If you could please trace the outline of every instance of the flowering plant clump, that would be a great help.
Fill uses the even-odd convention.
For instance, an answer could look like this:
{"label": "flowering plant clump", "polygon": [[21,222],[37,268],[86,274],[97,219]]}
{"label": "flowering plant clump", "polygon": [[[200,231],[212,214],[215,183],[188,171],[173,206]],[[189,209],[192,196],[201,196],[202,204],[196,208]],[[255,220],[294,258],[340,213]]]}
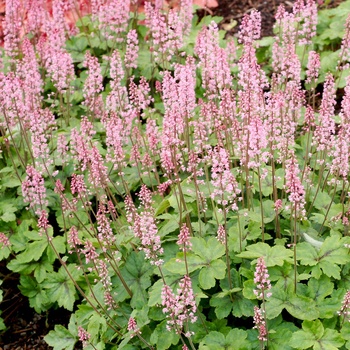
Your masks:
{"label": "flowering plant clump", "polygon": [[[324,11],[318,14],[315,0],[296,0],[290,14],[281,5],[277,11],[273,38],[260,40],[261,16],[255,9],[243,17],[238,38],[224,38],[217,17],[198,18],[192,11],[192,0],[181,0],[177,8],[161,1],[145,2],[142,15],[135,8],[137,2],[120,0],[92,1],[86,13],[73,1],[55,0],[50,11],[39,0],[26,2],[11,0],[6,2],[5,36],[0,65],[0,247],[0,259],[5,260],[8,269],[19,274],[19,289],[38,314],[56,308],[64,308],[72,312],[68,326],[56,325],[44,338],[54,350],[71,350],[80,345],[86,349],[110,350],[117,349],[345,349],[350,348],[349,323],[350,258],[349,215],[350,94],[349,47],[350,19],[337,22],[345,38],[326,43],[329,33],[320,34],[327,22]],[[334,68],[322,48],[332,44]],[[77,13],[76,22],[66,25],[66,16],[72,11]],[[350,1],[345,1],[338,11],[350,13]],[[31,20],[23,27],[21,20],[23,12]],[[7,325],[0,322],[0,331]]]}

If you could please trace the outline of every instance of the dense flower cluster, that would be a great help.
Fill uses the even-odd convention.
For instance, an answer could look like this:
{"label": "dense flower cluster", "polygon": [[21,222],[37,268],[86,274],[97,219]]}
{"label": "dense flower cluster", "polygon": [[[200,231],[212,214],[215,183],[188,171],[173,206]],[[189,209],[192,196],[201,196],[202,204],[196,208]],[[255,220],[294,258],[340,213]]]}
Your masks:
{"label": "dense flower cluster", "polygon": [[[168,314],[167,327],[168,330],[174,329],[179,334],[183,332],[183,327],[189,322],[193,323],[198,319],[195,315],[197,308],[192,288],[192,283],[190,277],[186,275],[179,283],[179,287],[176,294],[174,294],[169,286],[164,285],[161,296],[162,297],[163,313]],[[189,337],[193,334],[190,332],[186,332],[185,336]]]}
{"label": "dense flower cluster", "polygon": [[154,216],[154,211],[152,207],[152,195],[150,190],[144,185],[143,185],[139,194],[140,199],[144,210],[139,215],[130,197],[126,197],[125,202],[128,220],[132,225],[132,229],[136,237],[140,239],[141,246],[140,250],[144,251],[147,260],[150,260],[151,264],[158,266],[162,265],[163,261],[160,257],[163,253],[163,249],[161,246],[161,242]]}
{"label": "dense flower cluster", "polygon": [[300,171],[298,165],[295,155],[291,154],[290,158],[286,162],[287,166],[286,171],[286,193],[289,193],[288,199],[293,206],[291,210],[291,215],[297,219],[302,219],[306,216],[305,205],[305,190],[303,185],[298,175]]}
{"label": "dense flower cluster", "polygon": [[[161,0],[145,1],[145,20],[128,12],[139,4],[138,0],[90,0],[92,18],[79,18],[79,27],[66,25],[67,12],[80,12],[73,0],[53,0],[50,16],[42,0],[10,0],[6,2],[5,55],[0,61],[0,163],[7,164],[0,172],[0,190],[5,200],[0,206],[0,229],[14,236],[0,232],[0,246],[11,247],[24,263],[12,265],[26,276],[20,279],[21,285],[39,283],[33,304],[42,311],[53,305],[68,307],[60,294],[52,303],[46,299],[62,293],[51,293],[51,273],[59,277],[55,263],[59,260],[68,276],[78,280],[66,285],[72,310],[77,299],[74,287],[82,293],[81,305],[90,304],[86,318],[84,308],[79,306],[68,330],[87,347],[99,348],[112,337],[117,346],[154,349],[165,328],[176,333],[169,337],[169,347],[191,349],[207,347],[218,328],[228,338],[241,332],[242,343],[251,341],[251,334],[257,334],[262,349],[269,340],[267,318],[271,304],[271,284],[267,263],[274,271],[272,281],[281,281],[281,263],[258,257],[251,289],[257,300],[236,303],[247,296],[241,289],[252,276],[246,257],[251,257],[250,244],[262,255],[267,257],[275,239],[277,249],[285,253],[282,271],[294,268],[294,290],[311,290],[319,275],[335,287],[347,270],[340,268],[350,246],[347,236],[349,230],[350,112],[350,77],[346,79],[340,113],[336,116],[338,87],[345,82],[341,74],[324,74],[323,57],[309,46],[316,30],[316,5],[314,0],[295,0],[291,13],[279,6],[270,66],[264,66],[257,52],[261,29],[261,15],[254,10],[244,16],[238,38],[224,47],[218,23],[205,19],[192,30],[192,0],[181,0],[179,8]],[[338,240],[339,261],[326,269],[312,264],[303,270],[303,260],[299,253],[310,243],[319,249],[318,242],[301,236],[306,242],[297,243],[298,227],[318,230],[327,236],[324,244]],[[236,325],[236,318],[253,316],[254,331],[228,329],[224,323],[225,312]],[[347,21],[337,69],[345,67],[350,56],[350,16]],[[21,183],[23,201],[35,214],[36,220],[28,219],[29,212],[21,212],[22,200],[13,199],[18,182],[15,175]],[[350,292],[346,292],[338,315],[350,319]],[[305,288],[299,288],[298,273],[311,276]],[[208,335],[191,336],[201,325],[207,327]],[[47,234],[48,242],[34,239],[38,230]],[[30,247],[41,248],[41,256],[31,257]],[[282,245],[294,236],[293,252]],[[28,12],[28,21],[20,16],[23,8]],[[312,298],[295,298],[301,305]],[[322,97],[317,94],[324,78]],[[11,249],[4,249],[0,255],[6,257]],[[25,266],[27,262],[36,266],[32,271]],[[66,38],[81,31],[66,44]],[[92,322],[102,323],[95,330]],[[325,254],[322,259],[332,258],[331,254]],[[74,320],[79,326],[74,334]]]}
{"label": "dense flower cluster", "polygon": [[258,259],[254,275],[254,282],[256,285],[256,289],[254,289],[254,293],[257,297],[259,299],[263,299],[268,298],[272,295],[269,291],[271,288],[271,283],[269,279],[269,276],[268,271],[266,267],[265,261],[263,257],[258,258]]}
{"label": "dense flower cluster", "polygon": [[25,179],[22,183],[22,194],[25,202],[29,203],[29,208],[33,208],[38,216],[41,216],[42,212],[41,211],[48,205],[48,201],[46,195],[46,189],[44,183],[44,179],[41,173],[36,170],[33,166],[28,166],[26,170],[27,175]]}
{"label": "dense flower cluster", "polygon": [[263,312],[259,307],[255,306],[254,309],[254,324],[255,324],[253,328],[258,330],[258,339],[261,341],[267,341],[268,332],[267,331],[266,323],[265,319],[263,315]]}

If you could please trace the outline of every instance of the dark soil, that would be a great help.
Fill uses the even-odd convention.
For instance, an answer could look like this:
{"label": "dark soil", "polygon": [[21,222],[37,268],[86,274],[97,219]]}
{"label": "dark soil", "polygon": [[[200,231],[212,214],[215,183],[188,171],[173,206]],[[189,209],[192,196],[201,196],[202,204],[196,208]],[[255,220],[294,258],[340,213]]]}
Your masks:
{"label": "dark soil", "polygon": [[19,283],[19,275],[11,272],[6,268],[4,260],[0,264],[0,275],[3,282],[1,286],[3,293],[3,301],[1,304],[1,315],[8,329],[2,334],[0,334],[0,350],[42,350],[53,349],[44,342],[43,338],[49,331],[53,329],[56,324],[60,324],[67,326],[70,315],[68,311],[60,309],[58,310],[50,310],[49,312],[38,315],[29,305],[28,299],[21,294],[17,286]]}
{"label": "dark soil", "polygon": [[[22,295],[16,286],[19,284],[19,276],[7,270],[4,262],[0,262],[0,277],[4,281],[1,287],[4,297],[1,306],[2,313],[1,316],[5,321],[7,329],[3,334],[0,334],[0,350],[27,350],[31,349],[42,350],[52,349],[44,342],[43,337],[57,324],[61,324],[66,326],[69,320],[69,312],[62,310],[51,310],[46,314],[38,315],[29,305],[27,298]],[[262,36],[268,36],[272,35],[272,28],[275,21],[274,16],[279,5],[283,4],[288,11],[293,7],[294,0],[219,0],[219,7],[212,9],[210,14],[223,17],[221,27],[229,32],[229,35],[234,35],[238,32],[240,23],[243,16],[254,8],[260,11],[262,18]],[[333,7],[343,1],[335,0],[328,7]],[[209,14],[201,10],[199,15]]]}
{"label": "dark soil", "polygon": [[[213,10],[214,15],[223,17],[223,21],[221,23],[221,27],[229,32],[229,34],[234,34],[238,32],[241,21],[244,15],[248,13],[253,9],[258,10],[261,14],[262,21],[261,36],[271,36],[273,25],[275,22],[275,14],[279,5],[283,4],[286,10],[290,11],[295,1],[293,0],[247,0],[243,1],[237,0],[219,0],[219,7]],[[231,30],[232,24],[236,24]]]}

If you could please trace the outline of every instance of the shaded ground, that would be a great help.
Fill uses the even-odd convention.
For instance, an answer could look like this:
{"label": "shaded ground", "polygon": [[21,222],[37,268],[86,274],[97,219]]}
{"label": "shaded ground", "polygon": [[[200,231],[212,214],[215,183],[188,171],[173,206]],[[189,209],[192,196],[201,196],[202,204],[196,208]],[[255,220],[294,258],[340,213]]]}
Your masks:
{"label": "shaded ground", "polygon": [[4,320],[8,330],[0,335],[0,350],[44,350],[53,349],[44,342],[43,337],[57,324],[67,325],[69,320],[70,313],[65,310],[51,310],[47,313],[37,314],[29,305],[28,299],[21,294],[17,286],[19,283],[19,275],[12,272],[7,269],[3,260],[0,264],[0,275],[3,282],[1,286],[3,293],[3,301],[1,304],[1,316]]}
{"label": "shaded ground", "polygon": [[[275,21],[274,16],[279,5],[283,4],[286,10],[290,11],[295,1],[293,0],[242,0],[244,1],[236,0],[219,0],[219,7],[214,9],[213,8],[213,13],[224,18],[221,24],[222,28],[229,31],[231,33],[238,33],[239,27],[242,17],[253,9],[257,10],[261,13],[262,21],[262,27],[261,36],[272,36],[272,28]],[[231,29],[231,28],[235,23],[236,25]]]}
{"label": "shaded ground", "polygon": [[[4,295],[4,300],[1,305],[2,315],[8,328],[7,331],[0,335],[0,350],[30,350],[30,349],[43,350],[52,349],[44,343],[43,338],[55,324],[60,324],[67,325],[69,318],[69,313],[63,310],[51,311],[47,314],[41,315],[36,314],[28,305],[28,300],[22,296],[17,287],[18,283],[18,275],[10,273],[6,268],[4,262],[0,262],[0,273],[1,279],[5,281],[1,287]],[[243,16],[254,8],[261,12],[262,20],[262,36],[267,36],[272,35],[272,27],[275,21],[274,17],[277,7],[282,3],[288,11],[293,7],[294,0],[219,0],[219,7],[213,9],[211,14],[223,17],[224,18],[221,25],[223,29],[227,30],[232,34],[237,33],[239,28],[239,24]],[[331,1],[330,7],[333,7],[343,1],[340,0]],[[205,15],[204,11],[202,11],[201,15]],[[237,25],[234,25],[236,20]]]}

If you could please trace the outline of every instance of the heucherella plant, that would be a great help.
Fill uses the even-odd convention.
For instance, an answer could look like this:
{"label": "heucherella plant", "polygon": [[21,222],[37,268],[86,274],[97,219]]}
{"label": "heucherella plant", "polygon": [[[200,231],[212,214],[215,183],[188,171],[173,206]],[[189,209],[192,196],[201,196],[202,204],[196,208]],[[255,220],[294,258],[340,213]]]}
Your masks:
{"label": "heucherella plant", "polygon": [[[200,349],[350,349],[348,313],[350,284],[349,225],[350,78],[347,70],[349,51],[349,20],[343,22],[344,39],[337,42],[337,69],[325,72],[324,56],[317,30],[317,6],[314,0],[296,0],[291,13],[281,6],[277,10],[270,61],[260,62],[261,15],[254,10],[244,16],[237,39],[226,40],[218,25],[219,18],[204,17],[200,22],[192,10],[192,1],[182,0],[177,9],[161,1],[145,2],[144,14],[137,12],[137,2],[116,0],[90,1],[91,14],[84,16],[75,1],[54,0],[51,13],[40,0],[25,2],[10,0],[6,2],[5,34],[0,76],[0,193],[0,258],[6,261],[8,269],[19,274],[19,289],[37,313],[63,307],[72,313],[67,327],[56,324],[44,338],[56,350],[68,350],[78,346],[88,349]],[[76,25],[68,26],[64,20],[68,10],[76,13]],[[24,11],[30,20],[23,26]]]}

